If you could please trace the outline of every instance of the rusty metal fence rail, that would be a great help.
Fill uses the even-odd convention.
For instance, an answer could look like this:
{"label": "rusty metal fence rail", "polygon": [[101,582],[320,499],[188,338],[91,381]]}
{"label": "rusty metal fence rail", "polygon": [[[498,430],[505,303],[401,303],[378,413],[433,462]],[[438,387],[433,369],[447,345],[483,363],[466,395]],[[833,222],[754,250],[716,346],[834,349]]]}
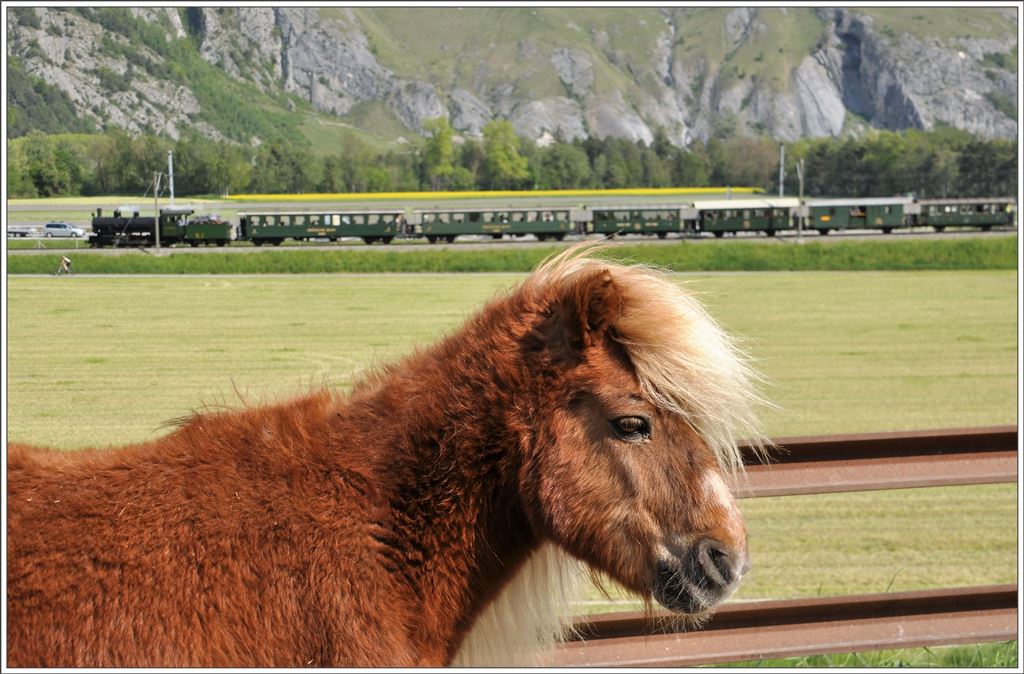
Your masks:
{"label": "rusty metal fence rail", "polygon": [[[999,641],[1017,638],[1019,593],[1016,584],[808,599],[725,604],[701,630],[686,631],[667,613],[616,613],[576,618],[577,637],[558,646],[552,665],[565,667],[586,666],[678,667],[779,657]],[[778,439],[767,465],[745,448],[747,471],[732,487],[743,498],[887,489],[1017,482],[1018,434],[1016,426],[998,427],[905,433],[884,433]]]}

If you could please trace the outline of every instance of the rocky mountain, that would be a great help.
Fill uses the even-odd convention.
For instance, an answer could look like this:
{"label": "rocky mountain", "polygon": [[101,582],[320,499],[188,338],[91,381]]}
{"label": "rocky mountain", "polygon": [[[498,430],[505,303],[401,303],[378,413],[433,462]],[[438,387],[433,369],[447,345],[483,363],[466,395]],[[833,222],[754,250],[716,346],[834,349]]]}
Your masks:
{"label": "rocky mountain", "polygon": [[30,128],[36,98],[67,101],[81,120],[176,138],[190,128],[206,136],[257,144],[270,133],[291,128],[316,145],[341,130],[388,142],[413,140],[429,119],[445,115],[461,136],[477,136],[491,118],[509,119],[520,134],[542,144],[551,140],[614,136],[650,142],[660,127],[675,145],[730,132],[766,134],[780,140],[839,135],[873,127],[889,129],[955,127],[987,137],[1017,137],[1017,16],[1014,8],[533,8],[20,8],[7,11],[9,116]]}

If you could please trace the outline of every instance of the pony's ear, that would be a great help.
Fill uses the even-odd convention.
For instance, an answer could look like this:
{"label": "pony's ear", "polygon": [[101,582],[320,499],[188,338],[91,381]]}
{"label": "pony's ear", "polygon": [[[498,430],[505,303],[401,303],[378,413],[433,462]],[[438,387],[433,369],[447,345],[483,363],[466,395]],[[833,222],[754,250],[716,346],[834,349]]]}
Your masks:
{"label": "pony's ear", "polygon": [[572,280],[550,306],[550,313],[535,333],[547,347],[568,357],[578,357],[584,349],[597,343],[617,318],[622,308],[622,295],[609,269],[597,269],[580,274]]}

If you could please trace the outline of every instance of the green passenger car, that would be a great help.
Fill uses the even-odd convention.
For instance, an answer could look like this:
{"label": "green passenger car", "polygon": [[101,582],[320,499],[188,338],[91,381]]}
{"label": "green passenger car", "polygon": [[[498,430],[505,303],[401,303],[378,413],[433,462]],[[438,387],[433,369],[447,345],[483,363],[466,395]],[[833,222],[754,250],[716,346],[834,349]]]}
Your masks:
{"label": "green passenger car", "polygon": [[765,199],[736,199],[696,201],[692,204],[696,212],[693,228],[695,233],[710,232],[717,237],[722,237],[726,232],[734,233],[746,231],[763,232],[771,237],[778,231],[792,228],[793,215],[799,206],[799,200],[794,198],[767,198]]}
{"label": "green passenger car", "polygon": [[914,202],[910,197],[894,197],[890,198],[825,199],[811,199],[806,201],[808,213],[806,228],[815,230],[824,235],[833,230],[856,229],[880,229],[885,233],[890,233],[893,229],[907,226],[905,215]]}
{"label": "green passenger car", "polygon": [[383,211],[286,212],[250,212],[238,214],[242,238],[251,240],[257,246],[267,244],[278,245],[288,238],[296,240],[327,239],[333,241],[343,237],[357,237],[369,244],[376,242],[390,243],[394,237],[403,233],[405,219],[402,211]]}
{"label": "green passenger car", "polygon": [[679,207],[673,206],[623,206],[621,207],[600,207],[591,209],[591,218],[586,227],[586,232],[610,235],[633,233],[637,234],[656,235],[660,238],[665,238],[669,232],[682,232],[682,219]]}
{"label": "green passenger car", "polygon": [[1016,208],[1015,200],[1011,198],[989,198],[985,199],[930,199],[917,201],[920,211],[917,217],[917,224],[931,226],[937,231],[942,231],[948,226],[959,226],[978,227],[986,231],[995,226],[1013,225]]}
{"label": "green passenger car", "polygon": [[415,234],[426,237],[431,244],[441,239],[451,243],[459,235],[489,235],[497,239],[505,235],[522,236],[533,234],[540,240],[562,240],[566,234],[575,232],[575,227],[570,208],[556,208],[431,209],[416,210],[413,214],[412,226]]}

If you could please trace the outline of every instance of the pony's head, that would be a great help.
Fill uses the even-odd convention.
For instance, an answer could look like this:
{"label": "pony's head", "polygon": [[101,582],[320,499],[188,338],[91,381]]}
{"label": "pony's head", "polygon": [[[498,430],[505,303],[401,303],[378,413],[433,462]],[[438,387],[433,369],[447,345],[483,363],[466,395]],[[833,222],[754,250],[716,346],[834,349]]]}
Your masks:
{"label": "pony's head", "polygon": [[743,436],[758,446],[762,438],[753,409],[759,398],[753,386],[754,375],[742,354],[690,293],[651,269],[609,263],[589,256],[590,245],[564,252],[538,269],[519,290],[524,304],[523,356],[539,377],[532,430],[525,442],[520,488],[530,520],[539,534],[643,597],[652,597],[672,611],[700,615],[731,594],[749,567],[745,525],[724,478],[742,467],[736,438]]}

